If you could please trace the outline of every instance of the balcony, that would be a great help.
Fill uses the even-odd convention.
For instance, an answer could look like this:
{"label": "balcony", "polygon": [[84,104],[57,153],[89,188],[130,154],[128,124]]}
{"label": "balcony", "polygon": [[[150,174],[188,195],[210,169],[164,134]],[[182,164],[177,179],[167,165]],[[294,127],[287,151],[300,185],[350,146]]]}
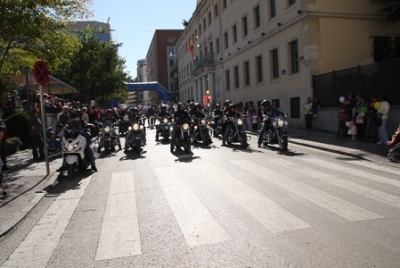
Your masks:
{"label": "balcony", "polygon": [[213,64],[214,64],[214,55],[210,53],[207,54],[201,58],[195,60],[192,69],[192,73],[193,73],[202,68],[208,65]]}

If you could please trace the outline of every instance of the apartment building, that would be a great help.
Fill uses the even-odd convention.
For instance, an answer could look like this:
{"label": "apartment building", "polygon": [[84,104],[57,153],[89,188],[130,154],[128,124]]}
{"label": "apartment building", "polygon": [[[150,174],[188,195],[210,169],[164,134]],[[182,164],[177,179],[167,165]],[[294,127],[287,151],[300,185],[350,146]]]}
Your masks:
{"label": "apartment building", "polygon": [[264,99],[277,100],[281,110],[288,113],[292,126],[304,127],[303,107],[308,96],[313,96],[312,77],[316,75],[366,64],[372,63],[377,59],[374,55],[374,43],[381,38],[398,38],[400,34],[399,24],[386,24],[376,12],[383,7],[377,1],[371,0],[262,0],[197,0],[197,7],[188,25],[177,43],[180,101],[193,99],[199,102],[208,91],[216,102],[223,102],[227,99],[236,102],[259,101]]}

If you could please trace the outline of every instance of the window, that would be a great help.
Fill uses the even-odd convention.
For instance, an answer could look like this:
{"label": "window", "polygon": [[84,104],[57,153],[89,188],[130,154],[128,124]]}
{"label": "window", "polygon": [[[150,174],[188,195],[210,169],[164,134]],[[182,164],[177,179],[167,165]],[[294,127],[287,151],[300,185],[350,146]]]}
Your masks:
{"label": "window", "polygon": [[247,36],[248,34],[248,25],[247,16],[246,16],[242,18],[242,27],[243,37]]}
{"label": "window", "polygon": [[261,25],[261,23],[260,8],[261,7],[257,6],[253,9],[254,23],[254,28],[256,29],[260,27]]}
{"label": "window", "polygon": [[294,98],[290,98],[290,117],[293,118],[300,118],[300,113],[301,109],[300,102],[300,97],[292,97]]}
{"label": "window", "polygon": [[269,18],[271,19],[275,17],[276,17],[276,4],[275,0],[269,0]]}
{"label": "window", "polygon": [[287,0],[288,7],[289,6],[290,6],[296,3],[296,0]]}
{"label": "window", "polygon": [[262,56],[258,56],[257,58],[256,56],[256,79],[257,83],[259,83],[263,82],[263,71],[262,60]]}
{"label": "window", "polygon": [[205,31],[207,27],[206,17],[205,19],[204,17],[203,22],[203,30]]}
{"label": "window", "polygon": [[168,43],[174,43],[174,37],[170,37],[172,36],[168,37]]}
{"label": "window", "polygon": [[214,7],[214,18],[215,18],[219,15],[218,4],[215,4]]}
{"label": "window", "polygon": [[216,53],[219,54],[221,52],[220,47],[220,41],[218,37],[216,40]]}
{"label": "window", "polygon": [[236,89],[239,88],[239,68],[240,67],[236,66],[234,68],[234,85]]}
{"label": "window", "polygon": [[223,5],[223,9],[226,9],[227,7],[227,0],[222,0]]}
{"label": "window", "polygon": [[274,79],[279,78],[279,72],[278,55],[278,49],[275,49],[270,51],[271,67],[271,75],[272,79]]}
{"label": "window", "polygon": [[209,45],[211,51],[209,52],[212,54],[214,54],[214,51],[213,42],[210,42]]}
{"label": "window", "polygon": [[299,63],[298,59],[299,55],[298,50],[298,41],[296,40],[293,41],[289,43],[290,58],[291,62],[290,67],[290,74],[294,74],[299,72]]}
{"label": "window", "polygon": [[228,34],[226,31],[224,34],[224,44],[225,42],[224,46],[225,44],[225,49],[228,49],[229,46],[228,41]]}
{"label": "window", "polygon": [[211,25],[212,25],[212,19],[211,10],[208,14],[208,24]]}
{"label": "window", "polygon": [[237,27],[235,24],[232,28],[233,42],[234,45],[237,41]]}
{"label": "window", "polygon": [[245,61],[247,62],[244,62],[243,66],[244,74],[244,85],[246,86],[250,85],[250,68],[249,61]]}
{"label": "window", "polygon": [[226,91],[230,91],[230,74],[229,70],[226,70],[225,73]]}

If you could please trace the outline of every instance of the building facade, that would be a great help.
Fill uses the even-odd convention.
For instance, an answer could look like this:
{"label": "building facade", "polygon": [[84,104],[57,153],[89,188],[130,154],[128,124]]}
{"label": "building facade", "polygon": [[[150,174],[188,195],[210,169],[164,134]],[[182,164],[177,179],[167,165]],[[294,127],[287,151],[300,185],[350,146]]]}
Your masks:
{"label": "building facade", "polygon": [[[146,57],[147,65],[147,76],[148,82],[154,82],[156,81],[169,91],[171,92],[171,98],[177,98],[178,94],[178,83],[176,45],[178,40],[182,34],[184,30],[156,30],[152,40]],[[157,103],[161,101],[158,93],[151,91],[146,93],[148,96],[148,101]]]}
{"label": "building facade", "polygon": [[223,102],[228,99],[234,102],[244,102],[252,101],[256,103],[264,99],[275,100],[279,105],[281,110],[288,113],[292,126],[304,127],[304,107],[307,97],[313,96],[312,76],[374,62],[374,42],[381,37],[396,39],[400,36],[400,24],[386,24],[376,12],[384,6],[373,0],[334,0],[249,0],[245,1],[237,0],[197,0],[197,7],[188,25],[177,43],[180,101],[192,99],[201,102],[203,96],[208,92],[216,102]]}

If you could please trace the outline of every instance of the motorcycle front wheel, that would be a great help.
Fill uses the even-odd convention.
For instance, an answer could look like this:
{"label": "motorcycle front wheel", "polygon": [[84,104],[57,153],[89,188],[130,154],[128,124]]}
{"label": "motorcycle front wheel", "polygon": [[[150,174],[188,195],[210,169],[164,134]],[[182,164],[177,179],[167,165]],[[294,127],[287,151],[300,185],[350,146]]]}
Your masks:
{"label": "motorcycle front wheel", "polygon": [[242,148],[246,148],[248,146],[247,142],[247,138],[245,133],[244,132],[241,136],[241,142],[240,140],[241,146]]}
{"label": "motorcycle front wheel", "polygon": [[75,177],[75,168],[73,164],[71,165],[67,165],[67,176],[68,180],[73,180]]}
{"label": "motorcycle front wheel", "polygon": [[288,149],[288,138],[287,136],[283,136],[282,139],[282,141],[279,145],[280,149],[284,151]]}
{"label": "motorcycle front wheel", "polygon": [[387,157],[390,162],[396,162],[394,163],[400,162],[400,147],[396,146],[394,147],[396,148],[391,148],[388,153]]}
{"label": "motorcycle front wheel", "polygon": [[185,137],[185,147],[184,145],[185,149],[185,153],[190,153],[191,151],[191,140],[189,136]]}

